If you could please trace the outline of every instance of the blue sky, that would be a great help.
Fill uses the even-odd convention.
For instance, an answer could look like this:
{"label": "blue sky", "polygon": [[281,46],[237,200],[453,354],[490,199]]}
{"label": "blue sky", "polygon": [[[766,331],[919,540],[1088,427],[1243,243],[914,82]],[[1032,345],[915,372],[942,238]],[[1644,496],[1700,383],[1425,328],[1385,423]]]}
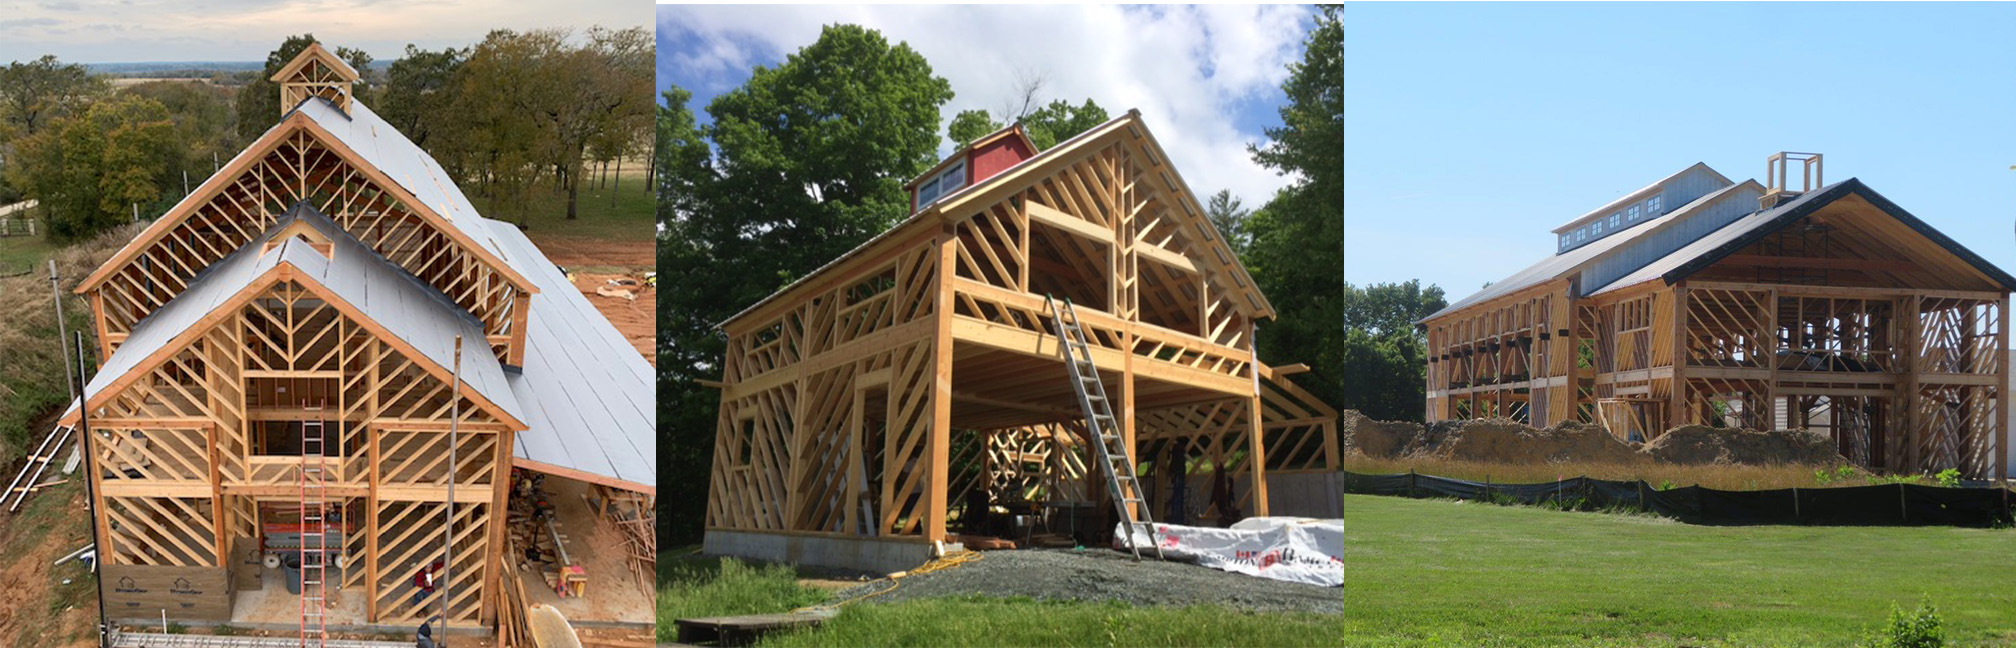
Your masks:
{"label": "blue sky", "polygon": [[[934,73],[949,80],[956,97],[941,109],[939,135],[957,112],[977,108],[999,112],[1016,88],[1019,76],[1045,77],[1042,97],[1078,103],[1089,97],[1114,116],[1136,107],[1195,191],[1207,194],[1230,188],[1249,208],[1258,207],[1289,180],[1253,163],[1245,146],[1265,140],[1263,128],[1277,123],[1287,62],[1299,60],[1311,10],[1304,7],[1074,6],[714,6],[662,5],[657,7],[658,79],[661,91],[675,82],[695,95],[689,103],[704,123],[706,102],[746,81],[755,65],[775,66],[787,55],[815,41],[823,24],[850,23],[876,29],[892,42],[907,42],[931,63]],[[950,153],[949,142],[941,142],[941,154]]]}
{"label": "blue sky", "polygon": [[1856,178],[2007,271],[2016,266],[2016,46],[2016,3],[1783,3],[1353,4],[1346,9],[1346,275],[1353,284],[1419,279],[1442,286],[1453,301],[1553,253],[1553,227],[1697,161],[1738,180],[1763,177],[1766,156],[1779,150],[1823,152],[1828,182]]}

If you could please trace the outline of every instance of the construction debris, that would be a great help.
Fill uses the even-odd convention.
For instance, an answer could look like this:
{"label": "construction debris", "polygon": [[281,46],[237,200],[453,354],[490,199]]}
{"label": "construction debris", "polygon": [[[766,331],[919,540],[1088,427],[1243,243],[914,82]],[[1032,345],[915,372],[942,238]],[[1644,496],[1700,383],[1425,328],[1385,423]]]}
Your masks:
{"label": "construction debris", "polygon": [[599,519],[613,527],[623,540],[627,561],[637,582],[646,588],[646,595],[655,594],[648,587],[655,582],[657,546],[655,527],[655,508],[651,497],[628,491],[598,485],[594,487],[595,497],[583,496],[592,510],[596,511]]}

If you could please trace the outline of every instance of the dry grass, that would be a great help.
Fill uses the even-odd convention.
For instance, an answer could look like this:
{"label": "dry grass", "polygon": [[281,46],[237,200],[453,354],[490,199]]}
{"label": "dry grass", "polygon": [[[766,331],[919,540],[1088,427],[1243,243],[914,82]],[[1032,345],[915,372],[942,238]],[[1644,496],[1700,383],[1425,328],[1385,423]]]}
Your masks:
{"label": "dry grass", "polygon": [[[1654,463],[1623,464],[1570,462],[1517,464],[1429,458],[1378,459],[1353,454],[1344,460],[1345,470],[1358,473],[1385,474],[1414,472],[1452,478],[1499,483],[1541,483],[1579,476],[1618,481],[1643,480],[1655,486],[1700,486],[1722,490],[1761,490],[1793,487],[1858,486],[1874,483],[1896,483],[1898,478],[1872,475],[1861,470],[1852,470],[1844,475],[1838,466],[1717,464],[1685,465]],[[1929,479],[1920,478],[1920,483],[1930,483]]]}

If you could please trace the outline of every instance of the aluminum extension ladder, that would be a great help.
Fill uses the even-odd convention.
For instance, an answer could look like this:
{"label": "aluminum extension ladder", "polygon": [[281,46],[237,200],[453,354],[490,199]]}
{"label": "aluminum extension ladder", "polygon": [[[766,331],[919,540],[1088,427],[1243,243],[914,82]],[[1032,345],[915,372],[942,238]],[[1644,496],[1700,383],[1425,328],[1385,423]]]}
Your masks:
{"label": "aluminum extension ladder", "polygon": [[0,494],[0,503],[9,503],[8,512],[16,511],[30,494],[34,492],[37,482],[53,460],[68,443],[75,431],[71,426],[63,425],[53,429],[50,433],[28,458],[21,471],[12,481],[5,492]]}
{"label": "aluminum extension ladder", "polygon": [[1136,529],[1145,531],[1158,559],[1164,559],[1151,514],[1136,474],[1136,467],[1121,429],[1118,425],[1074,309],[1068,297],[1060,303],[1046,294],[1046,303],[1052,312],[1055,331],[1072,376],[1071,380],[1087,424],[1086,430],[1097,452],[1097,460],[1106,476],[1108,488],[1126,530],[1125,542],[1137,561],[1143,556],[1135,539]]}
{"label": "aluminum extension ladder", "polygon": [[302,420],[301,461],[299,469],[300,519],[299,553],[300,573],[300,646],[326,648],[328,638],[325,614],[326,595],[327,531],[326,523],[327,487],[326,423],[322,418],[323,407],[306,408],[311,418]]}

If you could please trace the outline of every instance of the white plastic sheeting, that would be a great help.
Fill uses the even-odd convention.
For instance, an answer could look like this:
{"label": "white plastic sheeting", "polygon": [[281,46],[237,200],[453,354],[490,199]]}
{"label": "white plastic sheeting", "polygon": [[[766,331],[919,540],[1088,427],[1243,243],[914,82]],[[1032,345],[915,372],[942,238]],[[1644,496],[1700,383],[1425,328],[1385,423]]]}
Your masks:
{"label": "white plastic sheeting", "polygon": [[[1228,529],[1158,524],[1153,541],[1138,528],[1133,531],[1133,538],[1146,552],[1150,541],[1159,544],[1165,558],[1194,562],[1202,566],[1260,577],[1330,587],[1340,587],[1343,583],[1343,520],[1284,517],[1261,517],[1242,520]],[[1114,549],[1125,550],[1122,525],[1115,525]]]}

